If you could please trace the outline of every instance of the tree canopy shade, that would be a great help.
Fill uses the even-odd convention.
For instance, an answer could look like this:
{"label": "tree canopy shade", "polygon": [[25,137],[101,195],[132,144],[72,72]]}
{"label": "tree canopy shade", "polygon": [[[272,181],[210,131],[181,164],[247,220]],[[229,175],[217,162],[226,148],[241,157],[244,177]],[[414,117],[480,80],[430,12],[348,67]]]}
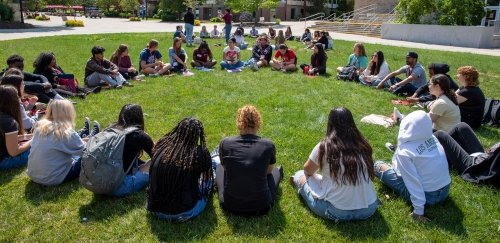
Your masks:
{"label": "tree canopy shade", "polygon": [[275,8],[279,4],[280,0],[226,0],[225,4],[235,12],[246,11],[251,12],[249,13],[255,12],[260,8]]}
{"label": "tree canopy shade", "polygon": [[398,12],[398,18],[400,22],[410,24],[435,23],[443,25],[480,25],[481,19],[485,16],[484,5],[484,1],[478,0],[400,0],[396,8]]}

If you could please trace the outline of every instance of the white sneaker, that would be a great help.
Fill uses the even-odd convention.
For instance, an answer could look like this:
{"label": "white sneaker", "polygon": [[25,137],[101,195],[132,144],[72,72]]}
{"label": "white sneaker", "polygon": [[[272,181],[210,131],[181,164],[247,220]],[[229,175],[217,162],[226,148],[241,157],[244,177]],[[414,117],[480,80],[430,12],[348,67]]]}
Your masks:
{"label": "white sneaker", "polygon": [[386,144],[385,142],[385,147],[390,151],[394,153],[396,149],[396,147],[392,144],[388,142]]}
{"label": "white sneaker", "polygon": [[141,74],[137,76],[136,75],[136,79],[144,79],[145,77],[145,75]]}
{"label": "white sneaker", "polygon": [[157,77],[161,76],[157,73],[153,73],[155,74],[151,74],[148,76],[153,77]]}
{"label": "white sneaker", "polygon": [[395,119],[396,117],[397,121],[401,121],[404,117],[404,115],[400,113],[398,109],[395,107],[394,106],[393,115]]}

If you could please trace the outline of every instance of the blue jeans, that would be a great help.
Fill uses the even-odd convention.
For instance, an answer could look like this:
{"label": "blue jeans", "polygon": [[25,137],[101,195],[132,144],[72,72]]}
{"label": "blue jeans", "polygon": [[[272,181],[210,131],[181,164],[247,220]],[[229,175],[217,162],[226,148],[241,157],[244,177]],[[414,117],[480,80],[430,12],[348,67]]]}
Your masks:
{"label": "blue jeans", "polygon": [[63,181],[64,182],[70,181],[75,179],[79,177],[80,172],[81,168],[81,157],[77,156],[73,158],[73,161],[72,166],[70,170]]}
{"label": "blue jeans", "polygon": [[134,168],[133,169],[133,173],[125,176],[124,180],[118,189],[111,193],[111,195],[119,197],[127,196],[128,195],[137,192],[141,190],[146,186],[148,185],[149,181],[149,174],[144,172],[140,171],[138,167]]}
{"label": "blue jeans", "polygon": [[94,72],[86,78],[86,83],[87,85],[92,87],[99,86],[102,80],[103,81],[114,87],[120,85],[127,81],[125,79],[119,72],[114,78],[110,75],[96,72]]}
{"label": "blue jeans", "polygon": [[237,69],[243,67],[244,63],[242,61],[238,61],[238,62],[233,64],[229,64],[225,61],[222,61],[220,64],[223,69],[234,70],[232,69]]}
{"label": "blue jeans", "polygon": [[413,85],[414,84],[408,83],[400,87],[393,91],[393,94],[400,95],[412,96],[418,88]]}
{"label": "blue jeans", "polygon": [[187,44],[191,45],[192,43],[193,27],[193,25],[191,24],[185,23],[185,30],[186,40]]}
{"label": "blue jeans", "polygon": [[1,161],[0,162],[0,170],[7,170],[9,169],[21,167],[27,164],[30,150],[28,148],[28,150],[14,157],[10,157],[5,158]]}
{"label": "blue jeans", "polygon": [[224,28],[225,28],[225,37],[226,43],[227,45],[230,38],[232,26],[231,24],[226,24]]}
{"label": "blue jeans", "polygon": [[[313,197],[311,189],[306,181],[303,186],[299,188],[299,194],[303,198],[310,209],[317,215],[325,219],[330,220],[337,222],[357,220],[363,220],[367,219],[373,215],[376,211],[378,204],[378,200],[368,206],[368,208],[365,208],[353,210],[343,210],[335,208],[331,203],[327,201],[322,199],[318,199]],[[304,175],[304,171],[302,170],[297,172],[294,176],[294,181],[295,187],[298,187],[299,178]]]}
{"label": "blue jeans", "polygon": [[[387,164],[383,161],[377,161],[374,166],[375,166],[375,174],[381,181],[381,182],[389,187],[395,192],[405,199],[406,201],[411,202],[411,196],[401,176],[398,176],[395,171],[392,167],[384,172],[380,172],[380,166],[383,164]],[[450,183],[448,185],[435,191],[429,192],[425,192],[426,205],[434,205],[439,203],[443,201],[448,197],[450,187]]]}

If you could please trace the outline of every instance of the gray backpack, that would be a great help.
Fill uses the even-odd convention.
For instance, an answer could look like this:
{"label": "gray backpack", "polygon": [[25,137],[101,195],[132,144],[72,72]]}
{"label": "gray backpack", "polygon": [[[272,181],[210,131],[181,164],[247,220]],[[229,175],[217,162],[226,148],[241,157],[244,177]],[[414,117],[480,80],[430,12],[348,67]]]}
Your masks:
{"label": "gray backpack", "polygon": [[125,129],[109,128],[91,137],[87,143],[82,156],[81,165],[81,169],[79,179],[80,184],[87,189],[98,194],[109,194],[116,190],[122,183],[126,175],[131,169],[135,161],[130,166],[125,173],[123,166],[123,154],[126,135],[137,130],[137,127],[129,127]]}

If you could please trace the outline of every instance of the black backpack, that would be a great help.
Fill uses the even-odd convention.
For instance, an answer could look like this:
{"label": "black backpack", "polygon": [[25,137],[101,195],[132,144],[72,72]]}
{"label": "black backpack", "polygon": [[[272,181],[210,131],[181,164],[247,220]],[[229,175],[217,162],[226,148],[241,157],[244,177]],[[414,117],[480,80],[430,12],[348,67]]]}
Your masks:
{"label": "black backpack", "polygon": [[354,65],[350,65],[345,67],[344,67],[340,73],[336,76],[338,80],[351,81],[357,81],[358,77],[357,73],[357,69]]}
{"label": "black backpack", "polygon": [[491,99],[487,99],[485,103],[484,112],[482,123],[498,127],[500,126],[500,100]]}

